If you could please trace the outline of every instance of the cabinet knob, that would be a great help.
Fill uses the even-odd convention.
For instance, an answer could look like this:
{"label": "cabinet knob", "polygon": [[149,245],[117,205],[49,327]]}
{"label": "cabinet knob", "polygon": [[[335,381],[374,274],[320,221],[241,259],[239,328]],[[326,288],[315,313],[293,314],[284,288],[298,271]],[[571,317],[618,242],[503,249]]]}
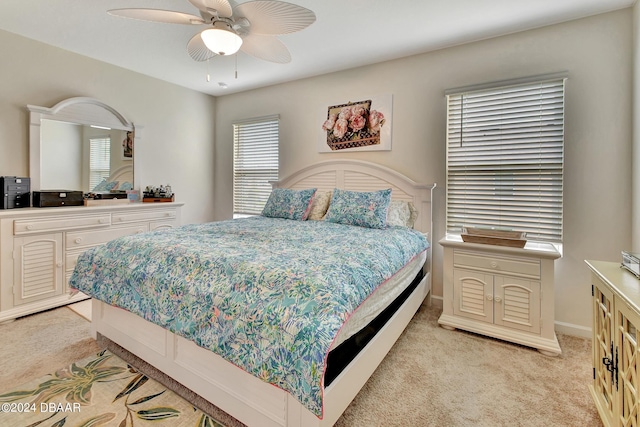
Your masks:
{"label": "cabinet knob", "polygon": [[502,298],[498,296],[497,296],[494,298],[495,302],[500,303],[502,300]]}
{"label": "cabinet knob", "polygon": [[56,265],[59,269],[60,268],[63,266],[63,263],[61,262],[57,262]]}
{"label": "cabinet knob", "polygon": [[493,300],[493,296],[489,294],[488,295],[487,293],[486,298],[488,301],[492,301]]}
{"label": "cabinet knob", "polygon": [[74,240],[74,241],[76,244],[80,244],[81,243],[83,239],[79,237]]}

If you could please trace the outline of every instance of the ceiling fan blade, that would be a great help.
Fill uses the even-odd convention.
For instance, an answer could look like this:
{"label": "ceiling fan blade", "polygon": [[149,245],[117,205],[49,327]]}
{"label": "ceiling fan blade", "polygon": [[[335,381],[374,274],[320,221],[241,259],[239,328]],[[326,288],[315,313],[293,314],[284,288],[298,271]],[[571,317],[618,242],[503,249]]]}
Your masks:
{"label": "ceiling fan blade", "polygon": [[233,13],[232,8],[228,0],[188,0],[190,3],[201,11],[207,13],[211,15],[213,11],[217,11],[219,17],[231,17]]}
{"label": "ceiling fan blade", "polygon": [[114,9],[106,11],[111,15],[146,21],[166,23],[183,24],[204,24],[205,22],[202,18],[195,15],[179,12],[155,9],[139,9],[132,8],[128,9]]}
{"label": "ceiling fan blade", "polygon": [[276,63],[289,63],[291,60],[291,56],[288,49],[279,39],[274,36],[255,34],[249,34],[243,37],[243,42],[240,50],[250,55],[263,60]]}
{"label": "ceiling fan blade", "polygon": [[245,17],[251,22],[250,33],[261,34],[276,35],[297,32],[311,25],[317,19],[313,11],[297,5],[281,1],[267,0],[258,0],[242,3],[235,8],[235,13],[237,17]]}
{"label": "ceiling fan blade", "polygon": [[187,50],[190,56],[196,61],[202,62],[210,59],[217,55],[206,47],[203,41],[200,32],[190,39],[187,45]]}

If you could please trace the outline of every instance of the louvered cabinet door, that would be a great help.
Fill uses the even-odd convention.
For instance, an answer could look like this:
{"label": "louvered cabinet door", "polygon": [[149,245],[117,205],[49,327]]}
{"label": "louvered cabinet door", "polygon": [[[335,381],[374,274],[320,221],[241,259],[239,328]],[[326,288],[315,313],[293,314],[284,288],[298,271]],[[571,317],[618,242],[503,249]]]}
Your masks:
{"label": "louvered cabinet door", "polygon": [[455,268],[453,274],[454,314],[458,316],[489,323],[493,323],[494,319],[493,296],[493,276],[474,271]]}
{"label": "louvered cabinet door", "polygon": [[64,289],[63,280],[62,242],[63,238],[62,233],[54,233],[41,235],[24,237],[18,237],[14,239],[14,302],[16,306],[61,295]]}
{"label": "louvered cabinet door", "polygon": [[494,276],[494,303],[495,313],[494,324],[524,331],[539,334],[541,329],[540,320],[540,283],[536,281],[530,281],[511,277],[499,276]]}
{"label": "louvered cabinet door", "polygon": [[638,330],[640,326],[640,316],[622,299],[614,296],[615,316],[615,340],[616,346],[613,356],[614,363],[617,358],[617,378],[612,378],[618,393],[617,409],[615,413],[618,420],[614,425],[629,426],[640,426],[639,407],[639,378],[638,341],[639,337]]}

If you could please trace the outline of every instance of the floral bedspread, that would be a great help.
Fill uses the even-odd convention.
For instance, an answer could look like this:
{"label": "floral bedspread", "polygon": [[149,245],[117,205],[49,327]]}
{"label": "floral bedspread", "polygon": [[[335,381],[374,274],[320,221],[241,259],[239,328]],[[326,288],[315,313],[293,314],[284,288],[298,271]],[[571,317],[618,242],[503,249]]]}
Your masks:
{"label": "floral bedspread", "polygon": [[296,221],[272,218],[254,217],[241,219],[192,225],[120,238],[85,252],[80,257],[70,282],[71,286],[109,304],[123,308],[190,340],[212,351],[257,377],[289,392],[318,417],[323,417],[323,378],[328,350],[344,322],[375,289],[416,256],[428,248],[428,242],[420,232],[401,227],[373,229],[316,221]]}

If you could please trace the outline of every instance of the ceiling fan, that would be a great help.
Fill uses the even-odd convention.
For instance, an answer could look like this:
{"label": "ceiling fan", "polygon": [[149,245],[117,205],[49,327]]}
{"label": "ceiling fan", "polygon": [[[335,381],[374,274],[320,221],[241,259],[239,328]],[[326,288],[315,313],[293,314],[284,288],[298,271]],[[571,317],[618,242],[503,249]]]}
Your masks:
{"label": "ceiling fan", "polygon": [[174,11],[136,8],[114,9],[106,11],[111,15],[147,21],[192,25],[207,25],[209,28],[203,30],[191,38],[187,45],[188,54],[196,61],[206,61],[217,55],[232,55],[240,50],[259,59],[277,63],[287,63],[291,61],[290,50],[275,36],[300,31],[315,22],[316,18],[314,12],[298,5],[276,0],[259,0],[249,1],[232,7],[228,0],[187,0],[200,11],[200,16]]}

